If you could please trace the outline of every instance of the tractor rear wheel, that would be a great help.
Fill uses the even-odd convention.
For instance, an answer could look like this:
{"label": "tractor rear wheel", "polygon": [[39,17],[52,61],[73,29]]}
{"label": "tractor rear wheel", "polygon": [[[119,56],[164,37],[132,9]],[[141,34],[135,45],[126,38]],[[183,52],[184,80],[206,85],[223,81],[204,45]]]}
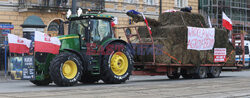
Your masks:
{"label": "tractor rear wheel", "polygon": [[30,80],[30,82],[38,86],[46,86],[50,84],[51,82],[52,81],[48,78],[47,78],[43,80]]}
{"label": "tractor rear wheel", "polygon": [[[126,45],[119,43],[114,43],[107,46],[105,53],[106,51],[106,53],[103,58],[103,63],[101,67],[101,79],[105,82],[103,83],[114,84],[119,84],[128,80],[130,75],[131,75],[133,62],[132,55],[129,51],[130,51],[128,47],[126,47]],[[108,53],[109,50],[110,54],[106,54]],[[110,48],[113,47],[112,49]]]}
{"label": "tractor rear wheel", "polygon": [[72,53],[64,52],[62,53],[61,53],[54,58],[53,59],[50,63],[49,71],[51,79],[53,80],[56,85],[61,86],[71,86],[77,84],[78,80],[80,80],[82,73],[83,68],[82,66],[82,62],[80,58],[74,54]]}

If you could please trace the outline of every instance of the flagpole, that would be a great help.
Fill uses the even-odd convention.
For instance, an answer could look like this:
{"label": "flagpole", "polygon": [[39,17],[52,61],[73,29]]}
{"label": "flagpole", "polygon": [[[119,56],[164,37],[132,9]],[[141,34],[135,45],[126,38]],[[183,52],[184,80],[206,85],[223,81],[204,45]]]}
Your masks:
{"label": "flagpole", "polygon": [[141,13],[143,17],[146,24],[148,30],[150,34],[150,37],[152,41],[153,53],[153,62],[155,65],[155,57],[156,59],[155,54],[155,49],[154,40],[153,40],[151,28],[150,28],[147,20],[144,14],[145,13]]}
{"label": "flagpole", "polygon": [[5,35],[5,44],[4,42],[5,46],[5,79],[7,76],[7,45],[6,41],[7,39]]}

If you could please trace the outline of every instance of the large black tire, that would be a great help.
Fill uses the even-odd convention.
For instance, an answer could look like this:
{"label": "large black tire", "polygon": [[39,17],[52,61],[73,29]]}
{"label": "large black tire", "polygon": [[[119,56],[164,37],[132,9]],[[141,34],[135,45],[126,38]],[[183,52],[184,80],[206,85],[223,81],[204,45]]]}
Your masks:
{"label": "large black tire", "polygon": [[186,71],[189,69],[182,69],[181,72],[182,77],[185,79],[192,79],[193,77],[194,76]]}
{"label": "large black tire", "polygon": [[171,79],[179,79],[180,78],[180,74],[176,73],[172,74],[167,74],[168,78]]}
{"label": "large black tire", "polygon": [[200,66],[202,67],[198,67],[197,66],[196,71],[193,76],[193,78],[197,79],[201,79],[206,78],[207,74],[207,69],[208,71],[207,67],[206,67]]}
{"label": "large black tire", "polygon": [[[129,79],[130,76],[132,71],[133,61],[132,55],[128,47],[125,45],[121,43],[115,42],[117,43],[113,43],[109,45],[111,46],[115,46],[111,49],[108,45],[106,49],[105,47],[105,52],[106,52],[104,56],[103,55],[103,60],[101,68],[101,79],[105,82],[103,83],[114,84],[119,84],[124,82]],[[113,58],[111,57],[118,55],[123,57],[123,60],[126,62],[127,59],[127,64],[126,64],[123,62],[121,63],[122,67],[124,63],[124,66],[127,66],[127,68],[126,70],[120,69],[124,71],[120,73],[122,74],[116,74],[116,73],[112,68],[113,64],[110,63],[116,60],[111,59]],[[121,67],[119,63],[118,62],[116,66],[119,66],[119,68]],[[117,48],[118,46],[119,48],[119,49]],[[119,59],[118,60],[119,62]]]}
{"label": "large black tire", "polygon": [[209,73],[207,74],[208,78],[218,78],[220,75],[221,71],[221,67],[220,67],[212,66],[214,67],[209,67]]}
{"label": "large black tire", "polygon": [[43,80],[30,80],[30,82],[38,86],[46,86],[50,84],[51,82],[52,81],[48,78],[47,78]]}
{"label": "large black tire", "polygon": [[[72,53],[64,52],[62,53],[61,53],[54,58],[53,59],[50,63],[49,72],[51,79],[56,85],[61,86],[71,86],[77,84],[77,83],[80,79],[82,74],[83,67],[82,66],[82,62],[80,58],[76,55]],[[69,68],[70,70],[70,72],[63,72],[63,70],[66,65],[67,67],[72,66]],[[73,76],[69,76],[65,75],[66,73]],[[74,70],[75,68],[76,70],[76,71]],[[69,62],[71,63],[68,63]]]}

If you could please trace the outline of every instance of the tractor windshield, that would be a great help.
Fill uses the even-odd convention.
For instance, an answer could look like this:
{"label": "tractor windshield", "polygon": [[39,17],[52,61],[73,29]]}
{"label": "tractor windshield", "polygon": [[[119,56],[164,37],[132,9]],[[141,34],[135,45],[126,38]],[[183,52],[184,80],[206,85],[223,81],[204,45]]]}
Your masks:
{"label": "tractor windshield", "polygon": [[70,32],[70,34],[80,34],[83,38],[85,36],[85,32],[88,26],[88,24],[89,24],[87,19],[83,19],[85,20],[77,20],[71,21]]}
{"label": "tractor windshield", "polygon": [[112,36],[110,24],[110,21],[109,20],[99,19],[91,19],[90,22],[90,33],[91,37],[90,42],[92,42],[97,43],[102,41],[106,39],[107,38],[113,37]]}

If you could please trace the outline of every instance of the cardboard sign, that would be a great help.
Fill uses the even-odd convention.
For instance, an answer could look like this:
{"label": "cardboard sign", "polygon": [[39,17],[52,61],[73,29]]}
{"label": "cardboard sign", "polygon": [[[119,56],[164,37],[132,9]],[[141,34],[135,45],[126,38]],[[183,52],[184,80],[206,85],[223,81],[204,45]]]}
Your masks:
{"label": "cardboard sign", "polygon": [[25,56],[21,57],[10,57],[11,73],[11,78],[17,80],[31,80],[35,79],[35,71],[34,60],[33,56]]}
{"label": "cardboard sign", "polygon": [[226,48],[214,48],[214,62],[226,62]]}
{"label": "cardboard sign", "polygon": [[187,49],[196,50],[212,50],[214,45],[215,39],[215,29],[213,28],[200,28],[192,27],[188,27],[188,40],[187,40],[188,42]]}

